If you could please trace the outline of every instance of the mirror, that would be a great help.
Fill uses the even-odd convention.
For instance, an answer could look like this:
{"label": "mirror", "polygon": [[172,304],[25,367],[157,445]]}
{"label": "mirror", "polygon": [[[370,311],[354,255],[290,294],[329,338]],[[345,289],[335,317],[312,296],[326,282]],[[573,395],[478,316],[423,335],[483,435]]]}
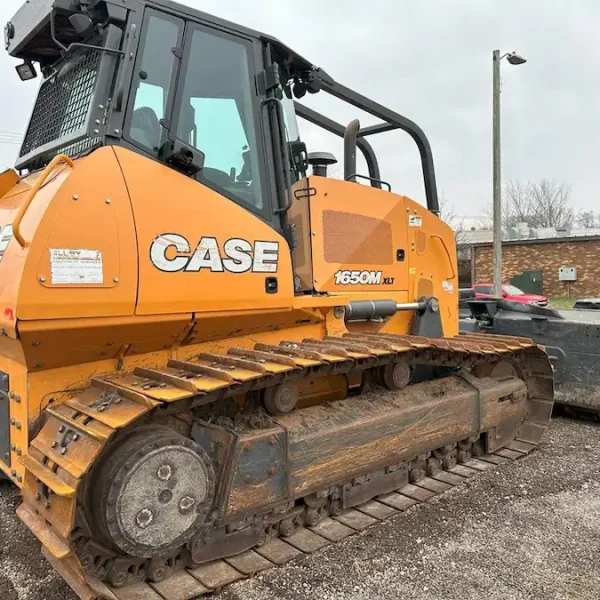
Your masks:
{"label": "mirror", "polygon": [[91,18],[83,13],[77,13],[70,16],[69,20],[71,24],[79,36],[83,38],[86,38],[92,34],[94,28],[94,24]]}
{"label": "mirror", "polygon": [[299,141],[288,142],[290,158],[296,171],[305,174],[308,169],[308,155],[306,143]]}

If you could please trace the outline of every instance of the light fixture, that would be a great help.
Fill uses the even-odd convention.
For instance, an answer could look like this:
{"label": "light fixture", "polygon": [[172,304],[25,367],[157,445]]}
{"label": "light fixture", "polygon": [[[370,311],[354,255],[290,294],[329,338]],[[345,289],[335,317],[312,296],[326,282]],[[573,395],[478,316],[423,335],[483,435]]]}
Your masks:
{"label": "light fixture", "polygon": [[27,81],[37,78],[37,72],[35,67],[31,61],[25,61],[25,62],[17,66],[16,70],[19,76],[22,81]]}
{"label": "light fixture", "polygon": [[507,60],[511,65],[519,65],[523,64],[527,62],[525,58],[515,52],[510,53],[506,54]]}
{"label": "light fixture", "polygon": [[5,49],[8,50],[10,46],[11,42],[12,38],[13,40],[15,36],[15,29],[14,25],[10,22],[5,26],[4,31],[4,33]]}
{"label": "light fixture", "polygon": [[89,36],[93,32],[94,28],[94,23],[91,18],[87,15],[81,13],[77,13],[70,16],[69,20],[71,24],[77,33],[80,37],[85,38]]}

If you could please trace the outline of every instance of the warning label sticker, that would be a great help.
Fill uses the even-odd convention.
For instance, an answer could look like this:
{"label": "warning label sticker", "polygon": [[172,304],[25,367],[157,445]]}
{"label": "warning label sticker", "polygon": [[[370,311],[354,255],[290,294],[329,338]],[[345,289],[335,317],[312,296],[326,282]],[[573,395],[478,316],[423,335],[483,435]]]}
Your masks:
{"label": "warning label sticker", "polygon": [[50,249],[51,275],[52,284],[103,284],[103,267],[102,254],[100,251],[79,249]]}
{"label": "warning label sticker", "polygon": [[410,215],[409,218],[409,226],[412,227],[421,227],[422,225],[422,217],[417,215]]}

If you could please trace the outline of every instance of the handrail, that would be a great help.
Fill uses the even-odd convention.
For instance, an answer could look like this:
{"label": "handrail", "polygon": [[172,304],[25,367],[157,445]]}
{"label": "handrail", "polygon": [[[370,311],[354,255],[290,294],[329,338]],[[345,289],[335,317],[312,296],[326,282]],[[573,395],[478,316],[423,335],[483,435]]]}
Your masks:
{"label": "handrail", "polygon": [[74,168],[75,164],[73,160],[64,154],[60,154],[53,158],[51,162],[46,167],[40,176],[35,182],[24,201],[19,208],[12,225],[13,229],[13,235],[22,248],[28,247],[31,242],[24,239],[20,231],[20,227],[22,220],[32,201],[43,185],[48,177],[61,162],[66,163],[70,168]]}

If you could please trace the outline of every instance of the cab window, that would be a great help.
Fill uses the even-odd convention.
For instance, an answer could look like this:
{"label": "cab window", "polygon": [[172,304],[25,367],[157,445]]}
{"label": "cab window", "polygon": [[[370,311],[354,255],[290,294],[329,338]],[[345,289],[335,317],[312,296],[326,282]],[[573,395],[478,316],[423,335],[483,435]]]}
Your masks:
{"label": "cab window", "polygon": [[138,62],[134,76],[136,84],[133,100],[133,108],[128,129],[128,136],[131,142],[156,156],[162,143],[164,131],[160,121],[167,116],[168,103],[174,87],[176,75],[176,58],[172,50],[182,44],[183,21],[165,14],[149,9],[145,27],[141,57]]}
{"label": "cab window", "polygon": [[204,167],[197,177],[198,180],[254,211],[262,213],[265,209],[261,178],[261,148],[256,126],[259,116],[251,59],[252,45],[247,41],[198,26],[191,26],[191,30],[187,35],[184,64],[180,79],[177,101],[179,109],[176,119],[177,137],[206,154]]}

